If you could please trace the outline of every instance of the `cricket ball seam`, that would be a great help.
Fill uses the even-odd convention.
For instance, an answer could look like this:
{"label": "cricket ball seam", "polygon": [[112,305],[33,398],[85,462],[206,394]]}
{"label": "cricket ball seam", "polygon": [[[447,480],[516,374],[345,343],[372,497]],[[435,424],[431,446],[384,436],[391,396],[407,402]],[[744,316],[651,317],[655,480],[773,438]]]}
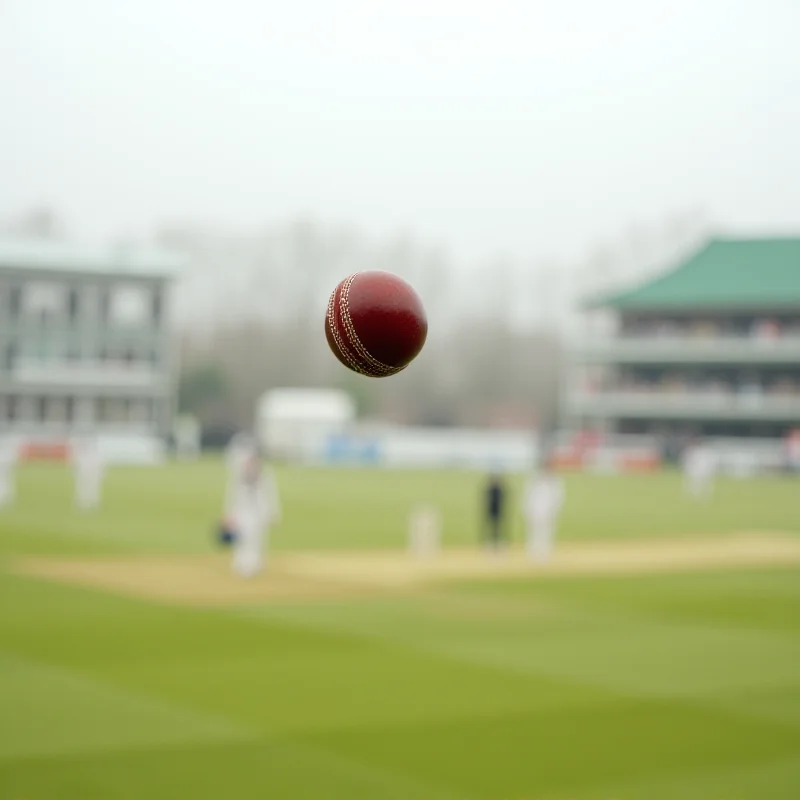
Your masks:
{"label": "cricket ball seam", "polygon": [[337,351],[343,361],[356,373],[369,377],[382,377],[381,373],[373,371],[366,365],[360,362],[357,357],[351,350],[340,328],[336,313],[338,309],[341,317],[341,302],[337,303],[337,292],[340,299],[344,281],[333,292],[329,301],[328,320],[331,333]]}
{"label": "cricket ball seam", "polygon": [[337,287],[332,293],[329,300],[327,315],[328,326],[339,354],[353,371],[366,375],[370,374],[363,371],[358,363],[348,351],[343,341],[335,318],[336,302],[336,294],[340,287]]}
{"label": "cricket ball seam", "polygon": [[365,367],[371,372],[364,372],[375,377],[392,375],[398,372],[403,368],[392,367],[381,362],[372,356],[361,341],[356,332],[349,309],[349,294],[358,272],[347,278],[343,284],[339,303],[341,316],[349,342],[358,354],[366,363]]}

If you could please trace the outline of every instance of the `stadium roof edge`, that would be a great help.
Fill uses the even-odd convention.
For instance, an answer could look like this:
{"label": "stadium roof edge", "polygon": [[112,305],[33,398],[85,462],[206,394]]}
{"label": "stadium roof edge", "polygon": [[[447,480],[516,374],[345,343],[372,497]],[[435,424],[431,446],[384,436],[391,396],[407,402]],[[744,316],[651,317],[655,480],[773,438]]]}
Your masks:
{"label": "stadium roof edge", "polygon": [[584,310],[608,309],[620,311],[673,311],[697,309],[716,310],[800,308],[800,236],[749,238],[720,236],[712,238],[677,265],[658,276],[627,290],[587,298],[580,304]]}
{"label": "stadium roof edge", "polygon": [[135,246],[123,246],[89,247],[69,243],[0,237],[0,270],[11,270],[27,272],[56,272],[115,276],[172,278],[176,276],[186,267],[186,259],[176,253],[158,248]]}

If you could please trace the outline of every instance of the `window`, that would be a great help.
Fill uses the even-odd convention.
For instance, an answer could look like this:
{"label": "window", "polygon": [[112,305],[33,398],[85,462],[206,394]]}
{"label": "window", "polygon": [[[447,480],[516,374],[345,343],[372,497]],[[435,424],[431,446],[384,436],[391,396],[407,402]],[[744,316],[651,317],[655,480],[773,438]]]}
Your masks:
{"label": "window", "polygon": [[70,322],[75,322],[78,318],[80,307],[80,297],[79,290],[73,287],[69,290],[68,299],[68,315]]}
{"label": "window", "polygon": [[97,404],[95,398],[83,396],[72,398],[73,416],[73,421],[82,425],[89,426],[95,422]]}
{"label": "window", "polygon": [[150,401],[146,399],[137,399],[131,400],[131,404],[129,410],[129,420],[132,422],[142,424],[150,421],[149,408]]}
{"label": "window", "polygon": [[35,400],[34,421],[38,422],[42,422],[46,420],[46,397],[37,397]]}
{"label": "window", "polygon": [[57,314],[63,309],[64,299],[64,288],[56,283],[40,281],[31,283],[26,287],[25,298],[26,311],[39,316],[49,316]]}
{"label": "window", "polygon": [[126,401],[121,398],[111,398],[107,400],[107,412],[108,420],[112,422],[124,422],[126,419]]}
{"label": "window", "polygon": [[111,316],[114,323],[124,325],[144,324],[147,320],[147,292],[142,286],[118,286],[114,288],[111,301]]}
{"label": "window", "polygon": [[105,288],[100,290],[99,306],[100,308],[100,318],[103,323],[107,323],[109,319],[110,303],[109,290]]}
{"label": "window", "polygon": [[49,423],[62,423],[66,421],[66,398],[62,397],[50,397],[45,399],[44,404],[45,415],[44,419]]}
{"label": "window", "polygon": [[13,370],[16,362],[17,349],[15,344],[12,343],[6,346],[5,361],[5,368],[9,371]]}
{"label": "window", "polygon": [[17,286],[11,286],[9,292],[9,312],[12,319],[19,317],[21,306],[21,289]]}
{"label": "window", "polygon": [[126,415],[126,403],[124,399],[120,398],[111,398],[107,397],[98,399],[98,421],[107,423],[111,423],[125,421]]}
{"label": "window", "polygon": [[160,291],[156,290],[153,293],[151,303],[151,311],[152,321],[157,325],[161,323],[162,309],[162,297]]}
{"label": "window", "polygon": [[17,412],[18,408],[17,397],[13,395],[9,395],[6,399],[5,417],[7,421],[11,422],[17,419]]}
{"label": "window", "polygon": [[65,407],[65,418],[67,422],[73,422],[75,418],[75,398],[70,396],[66,398]]}

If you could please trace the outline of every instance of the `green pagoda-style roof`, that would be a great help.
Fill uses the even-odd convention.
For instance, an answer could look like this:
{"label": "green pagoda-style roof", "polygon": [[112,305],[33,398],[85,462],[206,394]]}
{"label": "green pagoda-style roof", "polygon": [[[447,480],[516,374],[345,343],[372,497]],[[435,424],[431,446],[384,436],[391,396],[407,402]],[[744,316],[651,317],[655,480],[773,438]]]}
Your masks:
{"label": "green pagoda-style roof", "polygon": [[591,300],[586,306],[590,308],[610,308],[622,311],[642,311],[704,309],[710,310],[800,308],[800,238],[766,238],[762,239],[714,239],[680,266],[659,278],[631,290]]}

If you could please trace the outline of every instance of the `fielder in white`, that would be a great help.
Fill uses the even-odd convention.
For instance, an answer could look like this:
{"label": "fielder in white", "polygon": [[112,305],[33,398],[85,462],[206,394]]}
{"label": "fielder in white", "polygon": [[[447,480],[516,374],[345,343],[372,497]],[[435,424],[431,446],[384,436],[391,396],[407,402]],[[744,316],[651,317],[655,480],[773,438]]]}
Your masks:
{"label": "fielder in white", "polygon": [[700,443],[692,443],[687,449],[684,455],[683,464],[685,486],[688,493],[697,498],[710,496],[713,487],[713,480],[716,470],[716,458],[710,448]]}
{"label": "fielder in white", "polygon": [[241,477],[242,471],[249,457],[255,452],[256,446],[255,441],[247,434],[243,432],[238,432],[230,439],[224,453],[224,461],[226,472],[226,498],[231,498]]}
{"label": "fielder in white", "polygon": [[75,442],[72,449],[72,456],[75,474],[75,502],[80,509],[88,510],[98,508],[101,501],[102,487],[105,471],[105,464],[96,439],[92,438],[87,438]]}
{"label": "fielder in white", "polygon": [[11,503],[15,497],[15,469],[17,458],[17,443],[9,439],[0,441],[0,508]]}
{"label": "fielder in white", "polygon": [[243,432],[238,432],[230,439],[225,452],[225,461],[229,476],[230,481],[234,481],[239,474],[240,470],[256,447],[256,443],[254,439],[250,434]]}
{"label": "fielder in white", "polygon": [[529,480],[524,496],[524,514],[527,526],[526,548],[529,556],[538,561],[547,561],[551,554],[557,525],[557,521],[565,500],[565,491],[562,479],[547,466],[543,466],[538,474]]}
{"label": "fielder in white", "polygon": [[265,560],[264,552],[270,526],[279,521],[281,512],[276,482],[272,470],[263,468],[259,453],[254,448],[240,465],[234,480],[229,483],[226,500],[226,522],[237,533],[233,549],[233,570],[242,577],[253,577],[263,569]]}
{"label": "fielder in white", "polygon": [[441,522],[440,515],[437,509],[427,506],[419,506],[412,511],[409,521],[409,542],[412,553],[418,557],[429,557],[435,555],[439,550],[441,535]]}

